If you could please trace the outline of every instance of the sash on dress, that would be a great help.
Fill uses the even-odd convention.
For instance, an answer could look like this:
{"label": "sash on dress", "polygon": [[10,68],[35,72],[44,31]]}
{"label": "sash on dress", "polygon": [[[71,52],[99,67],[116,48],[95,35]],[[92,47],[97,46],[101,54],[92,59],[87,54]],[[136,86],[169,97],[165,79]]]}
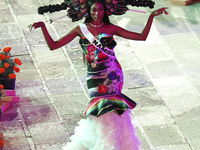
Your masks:
{"label": "sash on dress", "polygon": [[95,38],[87,28],[88,27],[84,24],[86,23],[80,23],[79,26],[83,34],[91,43],[92,44],[99,50],[104,53],[111,57],[115,58],[115,54],[113,50],[103,46],[100,42],[100,41]]}

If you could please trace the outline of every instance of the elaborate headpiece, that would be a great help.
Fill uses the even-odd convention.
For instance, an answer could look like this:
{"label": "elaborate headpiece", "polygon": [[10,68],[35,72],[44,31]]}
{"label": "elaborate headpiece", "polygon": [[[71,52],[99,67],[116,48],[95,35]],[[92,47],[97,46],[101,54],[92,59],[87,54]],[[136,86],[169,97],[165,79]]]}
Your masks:
{"label": "elaborate headpiece", "polygon": [[[72,20],[74,22],[79,20],[83,18],[88,16],[87,5],[87,0],[63,0],[65,1],[61,4],[52,5],[39,7],[38,9],[38,13],[41,14],[43,14],[49,12],[51,13],[54,12],[68,9],[67,12],[67,16],[69,16]],[[107,15],[120,15],[125,14],[126,11],[129,10],[127,6],[129,5],[134,6],[141,7],[145,7],[154,8],[155,2],[154,2],[150,0],[105,0],[106,5],[107,9]]]}

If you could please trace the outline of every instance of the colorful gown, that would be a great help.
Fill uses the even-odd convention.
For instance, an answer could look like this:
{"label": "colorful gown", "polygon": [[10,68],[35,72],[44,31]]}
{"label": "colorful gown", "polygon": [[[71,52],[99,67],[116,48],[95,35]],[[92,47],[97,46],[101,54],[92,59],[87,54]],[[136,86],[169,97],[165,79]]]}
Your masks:
{"label": "colorful gown", "polygon": [[[80,42],[87,61],[87,84],[91,101],[89,105],[84,114],[87,119],[83,119],[78,122],[79,126],[77,126],[75,130],[75,134],[71,138],[71,142],[68,143],[64,149],[65,150],[139,150],[140,143],[138,138],[134,127],[131,121],[131,110],[136,106],[135,102],[123,94],[121,92],[123,84],[123,74],[122,69],[119,63],[116,58],[111,57],[104,53],[99,50],[94,46],[85,38],[81,38]],[[100,41],[102,45],[107,47],[112,50],[117,45],[112,36],[105,33],[102,33],[94,37]]]}

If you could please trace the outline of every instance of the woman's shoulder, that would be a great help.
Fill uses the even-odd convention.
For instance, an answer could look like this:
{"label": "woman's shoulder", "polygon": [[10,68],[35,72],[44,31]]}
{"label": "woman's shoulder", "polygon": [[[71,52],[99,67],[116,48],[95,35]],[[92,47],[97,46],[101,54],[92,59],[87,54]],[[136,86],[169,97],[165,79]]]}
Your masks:
{"label": "woman's shoulder", "polygon": [[110,24],[106,25],[106,27],[105,31],[106,31],[112,35],[115,35],[117,30],[119,29],[119,26],[118,26],[114,24]]}
{"label": "woman's shoulder", "polygon": [[83,37],[80,27],[80,25],[79,24],[75,25],[72,29],[73,31],[74,29],[75,33],[76,31],[79,37]]}
{"label": "woman's shoulder", "polygon": [[111,24],[106,25],[110,28],[116,28],[120,27],[116,25],[111,23]]}

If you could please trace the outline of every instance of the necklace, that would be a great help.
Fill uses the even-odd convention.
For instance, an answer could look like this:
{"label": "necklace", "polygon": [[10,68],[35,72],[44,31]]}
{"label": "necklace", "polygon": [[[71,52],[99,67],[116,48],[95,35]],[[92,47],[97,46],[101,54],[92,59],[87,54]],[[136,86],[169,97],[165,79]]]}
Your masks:
{"label": "necklace", "polygon": [[103,24],[103,22],[99,25],[98,26],[91,23],[89,24],[92,26],[97,28],[102,26]]}

